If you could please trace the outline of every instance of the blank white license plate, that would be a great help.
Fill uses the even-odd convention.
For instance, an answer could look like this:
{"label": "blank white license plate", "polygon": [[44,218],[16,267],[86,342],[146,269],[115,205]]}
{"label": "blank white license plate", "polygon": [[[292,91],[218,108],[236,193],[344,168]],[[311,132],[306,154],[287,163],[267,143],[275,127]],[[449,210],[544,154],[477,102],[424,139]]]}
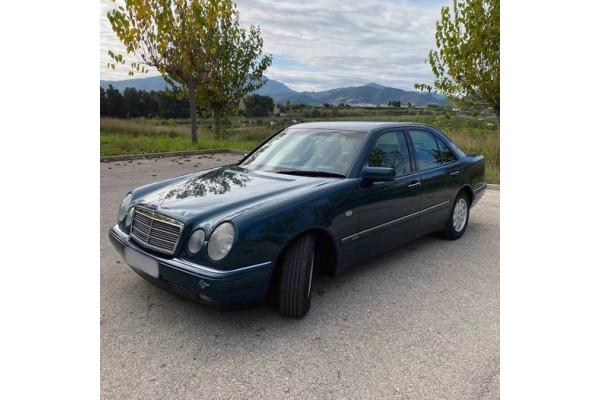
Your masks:
{"label": "blank white license plate", "polygon": [[155,278],[159,278],[159,265],[158,261],[136,251],[126,246],[124,250],[125,259],[126,263],[133,268],[140,271],[145,273]]}

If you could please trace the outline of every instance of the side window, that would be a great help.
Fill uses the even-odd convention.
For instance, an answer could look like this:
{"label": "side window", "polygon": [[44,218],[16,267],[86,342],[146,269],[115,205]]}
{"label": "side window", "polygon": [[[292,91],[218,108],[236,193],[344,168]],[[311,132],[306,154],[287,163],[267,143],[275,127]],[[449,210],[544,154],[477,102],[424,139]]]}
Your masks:
{"label": "side window", "polygon": [[380,167],[391,167],[395,168],[396,176],[402,175],[411,172],[409,153],[406,139],[403,133],[393,132],[386,132],[378,138],[369,156],[368,163],[369,166]]}
{"label": "side window", "polygon": [[448,163],[456,161],[457,159],[456,155],[452,152],[446,144],[437,138],[436,138],[438,146],[442,156],[443,160],[444,163]]}
{"label": "side window", "polygon": [[442,164],[443,162],[442,155],[438,148],[435,137],[431,133],[421,130],[408,130],[409,133],[414,145],[418,165],[421,170],[428,169]]}

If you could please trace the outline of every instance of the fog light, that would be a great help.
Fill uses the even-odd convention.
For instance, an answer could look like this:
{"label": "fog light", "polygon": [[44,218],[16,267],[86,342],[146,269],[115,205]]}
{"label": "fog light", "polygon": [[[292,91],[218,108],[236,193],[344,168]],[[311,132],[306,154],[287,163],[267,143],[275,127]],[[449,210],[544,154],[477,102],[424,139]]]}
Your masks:
{"label": "fog light", "polygon": [[205,295],[201,294],[199,296],[201,300],[205,301],[206,302],[212,303],[212,299],[209,297]]}
{"label": "fog light", "polygon": [[188,249],[189,253],[193,255],[198,253],[202,247],[204,243],[205,239],[205,232],[201,229],[197,229],[199,230],[194,231],[190,238],[188,242]]}

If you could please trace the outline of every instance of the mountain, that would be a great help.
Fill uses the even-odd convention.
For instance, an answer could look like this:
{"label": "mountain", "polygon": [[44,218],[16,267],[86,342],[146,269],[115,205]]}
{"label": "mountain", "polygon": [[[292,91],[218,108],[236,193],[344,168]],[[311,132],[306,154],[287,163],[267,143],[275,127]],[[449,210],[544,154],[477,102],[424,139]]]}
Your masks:
{"label": "mountain", "polygon": [[116,81],[100,80],[100,87],[107,89],[111,85],[122,93],[126,87],[133,87],[138,90],[153,91],[160,91],[164,90],[167,85],[165,81],[162,76],[157,76],[153,77],[141,78]]}
{"label": "mountain", "polygon": [[[320,105],[327,103],[334,105],[340,104],[361,105],[378,105],[383,104],[387,105],[390,100],[399,101],[404,105],[409,102],[416,106],[424,106],[428,104],[446,105],[446,98],[438,94],[415,92],[385,86],[372,82],[362,86],[337,88],[319,92],[309,91],[298,92],[278,81],[265,77],[266,84],[254,92],[261,95],[267,95],[273,98],[275,102],[284,104],[288,101],[293,104],[304,103],[310,105]],[[116,81],[100,80],[100,86],[106,89],[110,84],[121,92],[127,87],[134,87],[139,90],[164,90],[166,83],[162,77],[154,77]]]}
{"label": "mountain", "polygon": [[296,94],[297,92],[280,82],[265,77],[266,84],[254,92],[255,93],[261,95],[266,95],[270,96],[274,98],[283,96]]}
{"label": "mountain", "polygon": [[354,87],[348,87],[333,89],[321,92],[303,92],[292,95],[274,98],[276,102],[282,103],[288,101],[295,104],[302,103],[317,105],[328,103],[333,105],[343,103],[353,105],[379,105],[383,104],[387,105],[392,100],[399,101],[403,104],[411,103],[415,106],[424,106],[428,104],[436,104],[443,105],[447,102],[445,98],[438,98],[430,93],[424,93],[393,88],[375,84],[369,84],[364,86]]}
{"label": "mountain", "polygon": [[[138,90],[153,91],[151,90],[159,91],[164,90],[167,85],[166,81],[160,76],[153,77],[132,79],[118,81],[100,80],[100,87],[107,89],[111,85],[122,93],[126,87],[133,87]],[[298,93],[282,83],[265,77],[265,84],[260,88],[254,92],[261,95],[280,96],[290,95]]]}
{"label": "mountain", "polygon": [[364,86],[368,86],[380,89],[382,89],[386,88],[385,86],[378,84],[374,82],[372,82],[367,84]]}

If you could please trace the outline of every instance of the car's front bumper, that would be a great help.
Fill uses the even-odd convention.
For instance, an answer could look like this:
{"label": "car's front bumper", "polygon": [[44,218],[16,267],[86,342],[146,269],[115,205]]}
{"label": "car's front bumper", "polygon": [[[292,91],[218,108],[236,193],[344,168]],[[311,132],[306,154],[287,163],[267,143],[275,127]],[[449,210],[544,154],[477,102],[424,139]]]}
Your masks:
{"label": "car's front bumper", "polygon": [[165,258],[158,256],[143,249],[130,239],[129,235],[121,230],[116,224],[109,232],[109,237],[116,250],[125,258],[125,249],[127,248],[158,262],[158,277],[154,277],[134,267],[130,267],[142,277],[151,283],[171,293],[196,301],[208,304],[214,307],[222,309],[251,307],[260,304],[266,295],[273,265],[270,261],[229,271],[223,271],[192,263],[188,261],[176,258]]}

